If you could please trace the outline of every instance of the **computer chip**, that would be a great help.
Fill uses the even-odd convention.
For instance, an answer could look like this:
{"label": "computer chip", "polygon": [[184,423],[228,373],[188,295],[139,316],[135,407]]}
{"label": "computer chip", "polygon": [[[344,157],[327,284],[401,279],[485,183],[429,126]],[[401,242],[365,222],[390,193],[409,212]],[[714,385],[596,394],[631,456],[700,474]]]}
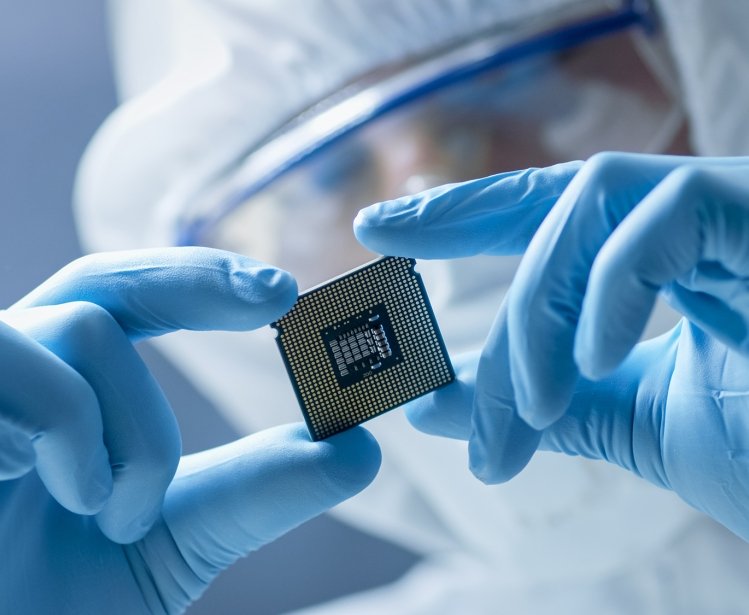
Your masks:
{"label": "computer chip", "polygon": [[290,311],[271,326],[278,331],[276,339],[313,440],[320,440],[350,428],[453,381],[454,373],[420,275],[415,270],[415,260],[401,257],[382,257],[301,294]]}

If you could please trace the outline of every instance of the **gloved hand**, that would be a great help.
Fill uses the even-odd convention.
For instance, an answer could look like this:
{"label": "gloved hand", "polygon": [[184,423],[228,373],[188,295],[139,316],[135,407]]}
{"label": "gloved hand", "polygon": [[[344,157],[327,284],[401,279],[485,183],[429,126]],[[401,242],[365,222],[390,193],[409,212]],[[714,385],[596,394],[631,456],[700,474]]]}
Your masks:
{"label": "gloved hand", "polygon": [[281,426],[202,453],[180,458],[180,435],[167,401],[132,345],[134,341],[180,329],[207,330],[245,330],[257,328],[282,315],[296,300],[296,283],[287,273],[240,256],[198,247],[92,255],[73,262],[0,316],[0,514],[0,613],[175,613],[184,610],[225,566],[361,490],[371,481],[379,466],[379,448],[366,431],[358,429],[313,444],[302,425]]}
{"label": "gloved hand", "polygon": [[[506,481],[521,470],[538,448],[611,461],[676,494],[749,540],[749,278],[749,158],[709,159],[603,153],[587,161],[517,172],[434,189],[362,210],[355,223],[356,235],[370,250],[422,258],[452,258],[477,254],[525,254],[478,361],[458,362],[459,382],[411,404],[408,411],[413,424],[427,432],[468,439],[473,473],[487,483]],[[637,344],[659,291],[685,317],[675,329],[660,338]]]}

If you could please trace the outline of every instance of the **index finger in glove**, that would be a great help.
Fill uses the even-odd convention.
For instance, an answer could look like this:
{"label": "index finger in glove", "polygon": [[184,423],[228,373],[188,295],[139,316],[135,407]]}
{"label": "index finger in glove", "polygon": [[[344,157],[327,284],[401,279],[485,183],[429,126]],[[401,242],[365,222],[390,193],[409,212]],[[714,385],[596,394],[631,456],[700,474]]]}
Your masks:
{"label": "index finger in glove", "polygon": [[354,222],[354,231],[359,241],[368,248],[379,253],[420,258],[454,258],[483,254],[505,255],[522,254],[536,230],[581,166],[581,162],[569,162],[549,167],[510,172],[460,183],[441,186],[413,195],[376,204],[360,211]]}
{"label": "index finger in glove", "polygon": [[209,248],[183,247],[93,254],[79,259],[62,269],[14,305],[11,309],[84,301],[98,305],[109,312],[132,340],[155,336],[181,329],[194,330],[251,330],[265,325],[284,314],[296,300],[296,283],[288,273],[271,266],[237,254]]}

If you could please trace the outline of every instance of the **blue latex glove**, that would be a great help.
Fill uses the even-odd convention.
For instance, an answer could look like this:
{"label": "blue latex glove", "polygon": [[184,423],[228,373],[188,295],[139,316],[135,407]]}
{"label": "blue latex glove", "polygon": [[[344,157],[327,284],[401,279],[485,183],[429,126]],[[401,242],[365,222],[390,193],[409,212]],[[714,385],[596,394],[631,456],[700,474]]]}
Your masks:
{"label": "blue latex glove", "polygon": [[180,435],[168,403],[133,346],[133,341],[179,329],[206,330],[250,330],[281,316],[296,300],[296,283],[287,273],[243,257],[211,249],[182,248],[94,255],[73,262],[0,316],[0,494],[0,613],[177,613],[199,596],[215,576],[232,562],[363,489],[379,468],[379,448],[362,428],[313,444],[301,424],[278,427],[205,452],[180,458]]}
{"label": "blue latex glove", "polygon": [[[473,473],[486,482],[501,482],[520,472],[537,448],[610,461],[680,495],[686,501],[749,540],[749,158],[707,159],[602,153],[591,160],[517,172],[439,188],[364,209],[356,219],[355,233],[367,247],[384,253],[426,258],[452,258],[477,254],[525,254],[480,357],[457,365],[461,381],[410,405],[411,422],[427,432],[470,440],[469,451]],[[637,344],[659,291],[686,317],[672,332],[657,339]]]}

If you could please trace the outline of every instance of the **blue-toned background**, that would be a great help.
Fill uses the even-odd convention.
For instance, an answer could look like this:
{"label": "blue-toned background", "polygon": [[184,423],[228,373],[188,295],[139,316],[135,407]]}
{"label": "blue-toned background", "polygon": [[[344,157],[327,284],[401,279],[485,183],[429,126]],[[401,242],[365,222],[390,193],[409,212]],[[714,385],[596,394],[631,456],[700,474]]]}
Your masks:
{"label": "blue-toned background", "polygon": [[[22,2],[0,2],[0,308],[9,305],[79,253],[70,206],[72,186],[77,162],[91,135],[116,104],[108,53],[104,0],[78,0],[69,3],[52,0],[26,0]],[[192,614],[251,612],[259,615],[276,613],[386,582],[402,574],[415,560],[414,556],[322,517],[314,521],[239,563],[216,582],[201,600],[188,611]],[[170,397],[182,427],[186,453],[229,441],[236,436],[203,398],[151,349],[143,348],[143,353]]]}

